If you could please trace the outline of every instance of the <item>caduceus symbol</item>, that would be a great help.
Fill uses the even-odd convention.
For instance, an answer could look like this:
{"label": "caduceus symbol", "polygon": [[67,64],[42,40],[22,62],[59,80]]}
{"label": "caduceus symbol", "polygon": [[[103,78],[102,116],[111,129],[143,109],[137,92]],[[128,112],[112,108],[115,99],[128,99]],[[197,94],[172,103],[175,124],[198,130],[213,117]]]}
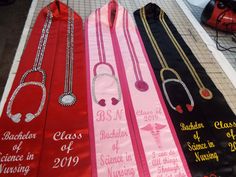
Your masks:
{"label": "caduceus symbol", "polygon": [[161,148],[161,144],[160,131],[167,126],[162,124],[156,123],[155,124],[151,125],[153,124],[148,124],[142,128],[141,129],[145,131],[149,131],[152,135],[155,140],[155,141],[157,144],[159,148]]}

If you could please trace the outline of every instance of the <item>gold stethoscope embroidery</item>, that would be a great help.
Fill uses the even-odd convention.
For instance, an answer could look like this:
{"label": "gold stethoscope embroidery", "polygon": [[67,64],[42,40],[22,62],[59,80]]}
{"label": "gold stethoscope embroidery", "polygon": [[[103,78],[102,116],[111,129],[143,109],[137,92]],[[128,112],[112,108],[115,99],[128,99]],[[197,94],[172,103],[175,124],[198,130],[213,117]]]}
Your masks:
{"label": "gold stethoscope embroidery", "polygon": [[211,91],[207,88],[206,88],[202,82],[193,66],[188,58],[182,48],[177,41],[170,29],[166,23],[165,18],[164,19],[165,14],[163,10],[160,10],[159,19],[161,23],[168,35],[178,52],[183,60],[185,64],[188,68],[197,85],[199,88],[199,92],[202,98],[209,100],[212,99],[213,95]]}
{"label": "gold stethoscope embroidery", "polygon": [[[178,83],[182,85],[190,101],[190,104],[187,104],[185,105],[188,111],[190,112],[193,110],[194,106],[194,101],[192,96],[189,90],[185,84],[181,79],[181,78],[177,72],[172,68],[169,67],[162,52],[161,51],[152,33],[147,21],[145,13],[144,8],[141,8],[140,13],[141,19],[144,26],[146,32],[149,38],[153,48],[162,67],[161,72],[160,70],[160,75],[162,82],[162,87],[167,101],[171,108],[180,113],[183,113],[183,110],[181,106],[179,105],[174,106],[170,100],[169,96],[166,89],[166,84],[173,82]],[[165,79],[164,76],[164,72],[170,72],[176,76],[176,78],[174,79]]]}
{"label": "gold stethoscope embroidery", "polygon": [[[173,104],[171,104],[169,97],[167,93],[165,85],[170,82],[177,82],[183,85],[184,88],[186,92],[189,97],[191,104],[192,102],[193,102],[192,97],[188,89],[181,79],[178,73],[173,69],[168,67],[168,65],[152,33],[146,18],[145,12],[145,8],[141,8],[140,13],[141,19],[143,23],[144,27],[153,47],[162,67],[161,71],[160,72],[164,93],[166,97],[168,102],[172,108],[176,108],[182,111],[181,107],[179,108],[178,108],[179,104],[175,107],[173,107]],[[171,40],[190,72],[196,83],[199,88],[199,92],[202,98],[208,100],[212,99],[213,95],[211,91],[207,88],[205,87],[200,78],[196,72],[190,61],[181,47],[172,33],[170,29],[166,23],[164,18],[165,14],[163,10],[160,10],[159,17],[159,19],[167,34]],[[165,80],[164,77],[164,71],[169,71],[176,75],[174,76],[178,79],[169,79]],[[192,103],[190,107],[188,104],[186,107],[192,109],[193,107]]]}

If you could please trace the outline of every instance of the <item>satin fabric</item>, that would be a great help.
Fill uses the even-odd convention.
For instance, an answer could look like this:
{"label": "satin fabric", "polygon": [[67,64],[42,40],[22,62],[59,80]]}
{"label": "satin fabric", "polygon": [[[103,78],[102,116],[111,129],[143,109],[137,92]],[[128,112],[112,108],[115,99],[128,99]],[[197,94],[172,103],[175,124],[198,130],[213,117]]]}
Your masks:
{"label": "satin fabric", "polygon": [[[161,91],[163,96],[176,131],[189,166],[192,176],[196,177],[201,176],[216,176],[231,177],[235,176],[235,152],[232,145],[234,141],[232,136],[229,136],[235,127],[235,123],[236,117],[228,105],[223,95],[216,87],[196,58],[166,14],[155,4],[150,3],[134,12],[135,19],[146,48],[156,79],[161,87]],[[163,67],[159,58],[164,58],[167,63],[169,68],[172,68],[175,72],[164,73],[164,80],[162,76]],[[190,100],[186,93],[186,89],[183,88],[183,84],[185,84],[194,101],[194,106],[190,106]],[[159,45],[159,53],[162,53],[163,57],[155,51],[155,46]],[[148,23],[146,25],[143,15],[143,9]],[[171,107],[169,101],[176,107],[176,111]],[[151,36],[152,34],[157,44],[155,45],[152,38]],[[199,89],[199,82],[203,82],[200,86],[204,92]],[[151,34],[147,31],[149,25]],[[207,143],[211,142],[212,147]],[[180,81],[177,84],[176,80]],[[179,75],[177,78],[176,73]]]}
{"label": "satin fabric", "polygon": [[[55,3],[51,3],[50,5],[42,9],[37,18],[22,56],[18,70],[0,120],[0,134],[1,138],[0,155],[0,175],[13,176],[25,176],[29,177],[42,176],[44,177],[49,176],[91,176],[89,139],[88,134],[87,108],[86,89],[86,75],[85,70],[84,43],[82,27],[82,20],[80,16],[74,12],[74,64],[73,91],[77,98],[77,102],[71,106],[65,107],[58,103],[59,96],[64,92],[65,73],[67,40],[68,6],[59,2],[60,12]],[[46,71],[46,101],[41,114],[30,122],[25,122],[23,118],[20,123],[13,123],[6,114],[7,104],[12,93],[19,84],[21,78],[25,71],[32,68],[43,26],[49,8],[52,12],[52,22],[48,38],[41,68]],[[22,89],[17,96],[14,102],[12,112],[15,113],[21,111],[24,115],[29,112],[34,112],[38,107],[42,94],[40,89],[35,86],[29,86]],[[27,76],[26,81],[41,81],[41,76],[37,74],[32,74]],[[3,156],[17,156],[17,159],[8,160]]]}
{"label": "satin fabric", "polygon": [[[89,137],[88,130],[87,96],[86,78],[85,55],[82,18],[75,12],[73,12],[74,18],[74,49],[73,54],[74,58],[73,65],[73,93],[76,97],[76,102],[71,106],[63,106],[57,101],[64,90],[65,74],[66,60],[67,38],[68,13],[69,8],[61,2],[60,4],[60,11],[58,15],[58,20],[60,21],[60,25],[58,29],[58,36],[56,45],[57,49],[54,55],[55,60],[51,82],[50,93],[50,99],[48,103],[46,125],[44,130],[45,135],[43,144],[42,157],[40,163],[39,176],[45,177],[54,176],[68,176],[73,177],[80,176],[87,177],[91,176],[90,157]],[[56,10],[54,5],[52,10]],[[64,150],[64,147],[69,148]]]}
{"label": "satin fabric", "polygon": [[[115,1],[110,1],[109,3],[98,9],[88,17],[85,28],[86,38],[87,68],[88,78],[89,118],[91,147],[93,176],[140,176],[144,177],[153,176],[166,176],[170,175],[189,176],[188,168],[174,131],[171,123],[160,93],[154,74],[150,70],[151,66],[149,62],[142,42],[136,27],[126,9],[120,5]],[[121,97],[119,100],[119,92],[121,92]],[[116,104],[112,101],[117,100]]]}

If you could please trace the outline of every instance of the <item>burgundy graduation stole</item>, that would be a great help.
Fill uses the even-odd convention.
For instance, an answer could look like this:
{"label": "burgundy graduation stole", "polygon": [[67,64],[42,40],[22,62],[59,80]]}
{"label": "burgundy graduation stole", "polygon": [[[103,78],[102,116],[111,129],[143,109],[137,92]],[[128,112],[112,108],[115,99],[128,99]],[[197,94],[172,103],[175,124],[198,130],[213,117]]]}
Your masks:
{"label": "burgundy graduation stole", "polygon": [[165,13],[155,4],[150,3],[134,12],[135,19],[147,51],[157,81],[161,88],[161,92],[164,97],[171,119],[173,123],[189,166],[192,176],[216,177],[221,176],[227,177],[236,175],[235,167],[236,161],[235,136],[236,118],[222,95],[193,54]]}
{"label": "burgundy graduation stole", "polygon": [[12,87],[3,111],[0,121],[0,176],[41,176],[45,177],[50,176],[91,176],[87,113],[86,84],[85,62],[82,26],[82,19],[70,8],[64,4],[59,2],[59,4],[53,3],[42,9],[38,16],[26,47],[22,56],[20,64]]}
{"label": "burgundy graduation stole", "polygon": [[150,70],[151,67],[148,61],[141,39],[134,23],[127,10],[115,1],[110,1],[109,3],[98,9],[89,16],[85,25],[88,82],[89,114],[91,149],[93,176],[107,177],[120,176],[138,176],[142,177],[157,176],[167,176],[171,175],[180,176],[189,176],[189,172],[175,132],[171,133],[172,125],[165,107],[163,103],[158,85],[154,82],[155,78],[154,74]]}

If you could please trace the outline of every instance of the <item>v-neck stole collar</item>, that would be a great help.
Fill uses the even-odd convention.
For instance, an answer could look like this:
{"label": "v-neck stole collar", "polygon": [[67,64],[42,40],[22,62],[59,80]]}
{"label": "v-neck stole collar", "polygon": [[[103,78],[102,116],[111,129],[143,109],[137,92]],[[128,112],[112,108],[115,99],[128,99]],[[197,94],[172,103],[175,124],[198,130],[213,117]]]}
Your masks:
{"label": "v-neck stole collar", "polygon": [[[149,3],[143,7],[145,14],[147,20],[152,19],[157,19],[160,13],[161,9],[157,4],[153,3]],[[135,11],[134,14],[134,15],[138,15],[140,10],[142,9],[139,9]]]}
{"label": "v-neck stole collar", "polygon": [[100,11],[101,20],[101,24],[107,26],[109,26],[111,30],[114,30],[119,27],[123,27],[123,23],[122,19],[124,19],[119,17],[124,15],[123,14],[124,7],[120,5],[117,1],[118,0],[113,0],[109,2],[102,7],[98,9],[96,9],[96,11]]}
{"label": "v-neck stole collar", "polygon": [[108,21],[110,28],[114,28],[115,27],[118,15],[118,6],[119,6],[117,2],[118,1],[113,0],[115,1],[110,1],[108,4]]}
{"label": "v-neck stole collar", "polygon": [[53,2],[47,5],[46,8],[43,9],[44,14],[46,15],[48,10],[50,10],[52,13],[54,21],[55,20],[63,20],[63,19],[67,20],[68,16],[67,13],[68,15],[68,6],[65,4],[59,1],[59,10],[55,2]]}

